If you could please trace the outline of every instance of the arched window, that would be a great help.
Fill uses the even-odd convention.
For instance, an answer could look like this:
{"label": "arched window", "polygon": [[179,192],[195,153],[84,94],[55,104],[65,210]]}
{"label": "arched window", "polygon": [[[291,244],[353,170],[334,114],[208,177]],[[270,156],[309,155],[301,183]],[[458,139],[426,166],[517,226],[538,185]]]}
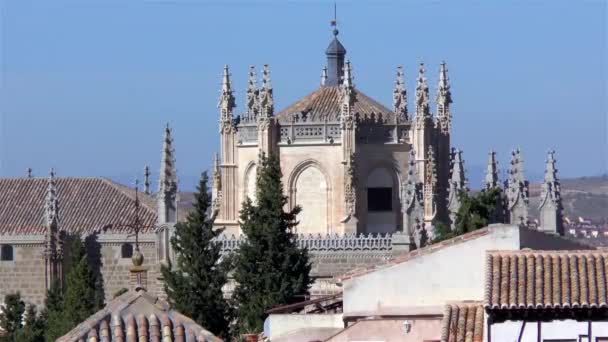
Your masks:
{"label": "arched window", "polygon": [[13,247],[12,245],[2,245],[0,248],[0,261],[10,261],[14,260],[14,256]]}
{"label": "arched window", "polygon": [[121,257],[124,258],[131,258],[133,255],[133,245],[129,243],[123,243],[121,247]]}

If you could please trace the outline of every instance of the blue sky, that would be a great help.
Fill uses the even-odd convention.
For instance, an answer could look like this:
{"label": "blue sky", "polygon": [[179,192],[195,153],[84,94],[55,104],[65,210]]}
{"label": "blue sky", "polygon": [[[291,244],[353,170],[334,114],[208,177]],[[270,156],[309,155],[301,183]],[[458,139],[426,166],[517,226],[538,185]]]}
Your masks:
{"label": "blue sky", "polygon": [[[248,65],[271,65],[276,104],[279,109],[316,88],[325,59],[324,51],[331,38],[329,22],[333,15],[333,1],[208,1],[184,0],[114,1],[110,0],[52,1],[1,1],[0,176],[22,176],[30,166],[36,175],[45,175],[52,166],[62,176],[107,176],[126,183],[143,173],[143,166],[149,163],[156,176],[159,167],[162,129],[167,120],[174,127],[178,172],[182,188],[192,189],[201,170],[208,168],[219,143],[216,107],[222,66],[230,64],[240,111],[243,106]],[[480,185],[480,169],[485,163],[489,149],[494,147],[503,166],[507,165],[509,150],[518,146],[523,150],[528,177],[536,179],[542,175],[546,150],[556,148],[561,177],[596,175],[608,170],[607,27],[606,1],[337,1],[340,38],[353,64],[356,87],[390,107],[396,65],[404,65],[410,101],[412,105],[417,64],[425,61],[433,98],[440,61],[447,61],[453,92],[454,145],[463,149],[473,188]]]}

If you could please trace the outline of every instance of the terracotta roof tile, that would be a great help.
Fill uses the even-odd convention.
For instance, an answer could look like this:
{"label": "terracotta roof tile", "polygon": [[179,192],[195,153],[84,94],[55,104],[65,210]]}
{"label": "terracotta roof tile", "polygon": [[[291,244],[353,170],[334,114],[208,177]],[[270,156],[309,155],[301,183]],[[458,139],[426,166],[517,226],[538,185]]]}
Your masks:
{"label": "terracotta roof tile", "polygon": [[[122,228],[118,225],[132,222],[134,213],[134,190],[103,178],[68,178],[56,178],[59,206],[60,229],[71,232],[89,233],[105,229],[117,233],[125,233],[127,228]],[[45,233],[44,216],[44,203],[48,182],[47,178],[2,178],[0,182],[0,234],[41,234]],[[140,192],[141,206],[140,213],[144,226],[149,227],[143,232],[153,232],[153,226],[157,219],[154,199],[149,195]]]}
{"label": "terracotta roof tile", "polygon": [[[305,115],[307,121],[321,121],[325,119],[329,121],[338,121],[340,112],[340,92],[338,86],[322,86],[288,106],[277,114],[280,121],[285,122],[289,122],[297,115]],[[394,119],[394,112],[366,95],[355,88],[355,99],[354,112],[361,117],[370,117],[381,118],[389,121]]]}
{"label": "terracotta roof tile", "polygon": [[607,286],[606,277],[608,273],[608,251],[595,250],[576,251],[572,250],[556,251],[491,251],[487,253],[486,272],[485,307],[492,309],[512,309],[535,308],[541,309],[562,308],[607,308]]}
{"label": "terracotta roof tile", "polygon": [[113,342],[117,341],[132,342],[160,341],[167,342],[202,341],[217,342],[221,340],[189,318],[170,308],[168,304],[148,294],[143,290],[135,292],[128,292],[110,301],[104,308],[93,315],[58,340],[59,342],[88,341]]}
{"label": "terracotta roof tile", "polygon": [[442,321],[441,338],[441,342],[464,342],[466,341],[479,342],[483,341],[484,317],[484,310],[481,302],[463,302],[446,305]]}

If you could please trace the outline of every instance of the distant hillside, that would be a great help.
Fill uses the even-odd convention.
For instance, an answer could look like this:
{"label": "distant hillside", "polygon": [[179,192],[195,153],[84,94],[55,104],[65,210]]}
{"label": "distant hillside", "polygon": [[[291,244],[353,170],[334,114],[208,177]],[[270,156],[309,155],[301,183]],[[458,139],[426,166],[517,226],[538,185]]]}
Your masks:
{"label": "distant hillside", "polygon": [[[580,216],[593,221],[603,221],[608,220],[608,175],[593,177],[585,177],[561,180],[562,194],[562,198],[565,214],[568,218],[576,219]],[[540,191],[540,183],[534,183],[530,185],[530,215],[534,218],[538,217],[538,210]]]}
{"label": "distant hillside", "polygon": [[[576,219],[580,216],[596,222],[608,220],[608,175],[602,176],[574,178],[561,180],[563,204],[565,211],[565,215],[572,219]],[[530,215],[532,219],[537,218],[540,192],[540,183],[532,183],[530,186]],[[192,203],[194,199],[192,192],[181,192],[178,206],[180,211],[180,218],[185,217],[188,210],[192,207]]]}

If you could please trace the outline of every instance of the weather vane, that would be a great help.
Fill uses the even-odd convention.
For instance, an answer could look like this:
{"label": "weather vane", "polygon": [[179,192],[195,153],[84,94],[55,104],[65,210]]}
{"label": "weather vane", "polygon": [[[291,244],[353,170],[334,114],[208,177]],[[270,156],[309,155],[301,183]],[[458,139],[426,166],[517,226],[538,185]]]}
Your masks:
{"label": "weather vane", "polygon": [[337,28],[337,6],[335,2],[334,3],[334,18],[330,23],[333,28],[334,28],[333,31],[334,36],[337,36],[339,32]]}
{"label": "weather vane", "polygon": [[135,192],[134,211],[134,215],[132,223],[120,224],[119,227],[125,227],[131,229],[132,233],[127,235],[127,237],[135,236],[135,251],[139,253],[139,233],[145,228],[149,228],[153,226],[144,226],[141,219],[140,214],[140,210],[139,191],[138,189],[139,185],[139,181],[136,177],[135,182]]}

